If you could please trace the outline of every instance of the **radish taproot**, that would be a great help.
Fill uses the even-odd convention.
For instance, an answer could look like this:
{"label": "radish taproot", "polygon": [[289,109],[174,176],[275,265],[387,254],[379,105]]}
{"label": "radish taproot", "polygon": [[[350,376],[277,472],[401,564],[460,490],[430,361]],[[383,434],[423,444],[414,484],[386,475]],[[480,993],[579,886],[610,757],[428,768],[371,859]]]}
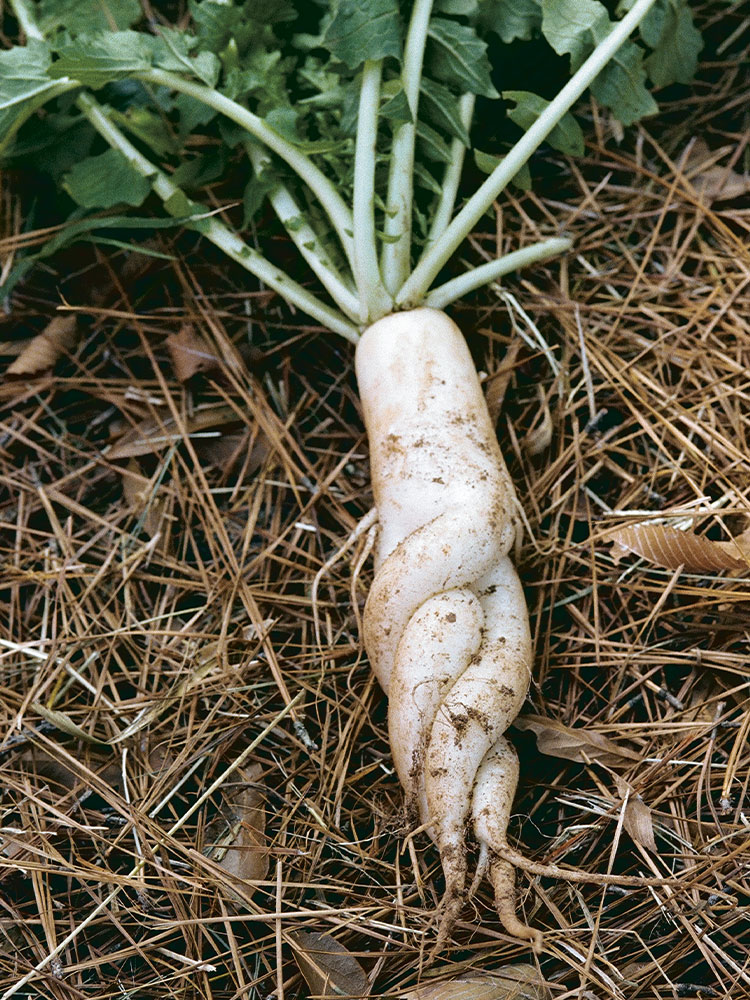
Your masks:
{"label": "radish taproot", "polygon": [[[656,109],[645,85],[644,48],[628,39],[657,0],[635,0],[615,25],[599,0],[569,0],[530,0],[518,16],[504,0],[456,3],[424,0],[339,0],[335,3],[264,5],[265,23],[253,21],[252,4],[198,0],[190,5],[194,32],[130,30],[140,13],[111,31],[88,34],[79,22],[65,32],[40,28],[32,0],[9,0],[27,43],[0,55],[0,148],[12,155],[15,135],[46,101],[59,101],[110,148],[75,165],[64,177],[64,188],[84,209],[140,204],[152,191],[181,225],[196,231],[298,309],[357,346],[356,369],[370,446],[373,487],[379,523],[374,579],[364,612],[364,643],[379,681],[389,697],[389,730],[396,767],[410,804],[438,845],[446,880],[443,939],[466,893],[468,825],[479,848],[477,878],[487,871],[494,887],[498,914],[509,933],[540,947],[540,936],[517,917],[506,839],[519,765],[505,732],[522,706],[533,669],[528,613],[510,553],[519,538],[519,508],[466,343],[444,308],[463,295],[515,269],[565,252],[571,241],[552,237],[433,284],[460,245],[544,140],[566,153],[583,151],[582,132],[568,111],[588,86],[626,124]],[[538,32],[560,56],[571,55],[572,76],[550,103],[521,89],[505,94],[517,107],[509,116],[526,131],[457,213],[454,209],[476,96],[495,98],[483,31],[517,45]],[[256,175],[245,194],[246,209],[267,199],[331,302],[289,277],[218,215],[186,195],[178,182],[200,176],[200,159],[174,171],[174,150],[219,115],[224,125],[217,136],[243,149]],[[141,118],[99,104],[91,90],[127,81]],[[640,39],[658,60],[659,46],[677,44],[651,27]],[[290,106],[283,74],[296,69],[299,104]],[[681,10],[682,42],[693,39],[686,0],[671,0]],[[155,122],[178,122],[167,142],[155,141]],[[185,152],[216,148],[201,135]],[[678,73],[689,76],[690,53],[684,51]],[[379,189],[380,168],[388,159],[387,182]],[[310,115],[307,138],[294,131]],[[118,101],[126,91],[115,85],[107,96]],[[6,291],[23,271],[15,268],[6,281]]]}

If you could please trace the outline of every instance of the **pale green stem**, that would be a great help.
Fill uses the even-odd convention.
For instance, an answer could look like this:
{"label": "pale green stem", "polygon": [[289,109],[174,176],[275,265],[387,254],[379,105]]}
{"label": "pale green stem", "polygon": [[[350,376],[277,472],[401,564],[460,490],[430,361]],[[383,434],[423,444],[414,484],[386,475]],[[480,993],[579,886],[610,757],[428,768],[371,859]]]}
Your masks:
{"label": "pale green stem", "polygon": [[434,278],[462,241],[473,229],[501,192],[608,62],[634,29],[645,17],[656,0],[636,0],[634,6],[599,45],[492,173],[452,221],[441,238],[425,255],[397,294],[396,301],[399,306],[410,307],[421,302]]}
{"label": "pale green stem", "polygon": [[[199,205],[200,220],[183,220],[186,227],[197,231],[243,267],[281,295],[287,301],[353,343],[359,340],[359,331],[345,316],[325,304],[243,241],[240,237],[216,218],[202,216],[209,211]],[[98,103],[87,93],[79,95],[76,103],[89,121],[111,146],[119,150],[139,174],[149,180],[155,193],[165,203],[174,198],[171,215],[181,211],[179,204],[184,198],[182,191],[169,178],[138,151],[126,137],[108,118]]]}
{"label": "pale green stem", "polygon": [[384,229],[387,239],[383,246],[381,257],[383,280],[388,292],[394,295],[407,279],[411,265],[411,253],[413,182],[416,130],[423,59],[433,0],[415,0],[405,44],[402,74],[402,83],[413,121],[402,124],[395,133],[390,162]]}
{"label": "pale green stem", "polygon": [[572,240],[564,238],[551,238],[510,253],[472,269],[431,290],[424,299],[424,305],[438,309],[443,309],[452,302],[482,286],[489,283],[510,272],[525,266],[543,261],[567,251],[572,245]]}
{"label": "pale green stem", "polygon": [[[321,237],[305,219],[297,203],[286,186],[278,182],[270,191],[268,197],[277,216],[303,257],[341,310],[354,320],[359,318],[359,301],[326,252]],[[249,138],[244,144],[256,175],[273,168],[271,159],[265,148]]]}
{"label": "pale green stem", "polygon": [[[454,208],[464,163],[466,148],[461,140],[453,138],[450,151],[451,155],[450,161],[446,166],[441,185],[441,192],[422,255],[441,237],[450,223]],[[461,121],[466,131],[470,132],[475,103],[475,94],[463,94],[459,101],[459,109]]]}
{"label": "pale green stem", "polygon": [[377,123],[379,107],[382,60],[364,62],[360,94],[355,151],[353,204],[354,236],[354,273],[360,304],[362,322],[369,322],[392,310],[392,304],[382,284],[378,261],[375,228],[374,199],[374,183],[376,160]]}
{"label": "pale green stem", "polygon": [[238,103],[226,97],[213,89],[183,78],[176,74],[157,68],[132,74],[139,79],[183,93],[213,108],[242,127],[284,160],[310,188],[329,217],[349,261],[353,263],[352,215],[331,181],[315,165],[308,156],[274,130],[259,117]]}
{"label": "pale green stem", "polygon": [[17,20],[21,28],[27,39],[43,40],[43,35],[36,22],[30,5],[27,0],[10,0],[10,5]]}

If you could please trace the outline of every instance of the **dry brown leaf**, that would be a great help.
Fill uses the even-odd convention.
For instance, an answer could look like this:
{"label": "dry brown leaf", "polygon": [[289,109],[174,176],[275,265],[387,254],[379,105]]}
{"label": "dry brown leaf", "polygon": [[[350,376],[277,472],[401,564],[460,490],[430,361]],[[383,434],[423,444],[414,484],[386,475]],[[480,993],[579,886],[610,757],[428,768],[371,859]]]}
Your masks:
{"label": "dry brown leaf", "polygon": [[61,356],[71,351],[78,340],[77,319],[72,313],[53,317],[42,332],[31,340],[25,348],[6,370],[6,374],[14,376],[32,375],[51,368]]}
{"label": "dry brown leaf", "polygon": [[166,345],[170,354],[175,374],[179,382],[186,382],[198,372],[214,371],[222,369],[222,361],[216,353],[196,331],[191,324],[184,324],[178,333],[167,336]]}
{"label": "dry brown leaf", "polygon": [[238,434],[228,433],[209,441],[198,439],[195,443],[196,453],[202,464],[213,466],[226,473],[235,466],[239,461],[243,462],[243,469],[246,475],[251,476],[262,466],[273,450],[268,438],[260,430],[256,433],[248,457],[247,452],[251,439],[250,430]]}
{"label": "dry brown leaf", "polygon": [[628,782],[618,775],[613,775],[619,793],[623,799],[628,795],[623,822],[626,831],[635,842],[640,844],[653,853],[657,853],[657,846],[655,840],[651,810]]}
{"label": "dry brown leaf", "polygon": [[612,767],[620,764],[624,761],[640,761],[640,756],[631,750],[618,744],[599,733],[582,728],[571,728],[554,719],[533,715],[526,715],[517,717],[514,724],[517,728],[535,733],[538,750],[544,754],[582,763],[588,760],[595,760]]}
{"label": "dry brown leaf", "polygon": [[545,981],[533,965],[520,964],[515,966],[508,966],[491,974],[479,976],[462,977],[438,983],[423,985],[403,995],[403,1000],[549,1000],[551,993]]}
{"label": "dry brown leaf", "polygon": [[300,931],[291,932],[289,936],[294,944],[294,958],[308,985],[311,997],[368,997],[371,991],[371,984],[362,966],[341,943],[327,933]]}
{"label": "dry brown leaf", "polygon": [[[107,453],[107,459],[114,460],[135,457],[160,451],[183,440],[184,436],[182,431],[171,416],[158,421],[153,418],[148,418],[126,432],[117,443],[113,445]],[[225,405],[213,405],[197,410],[184,420],[184,429],[188,436],[237,422],[237,413],[232,407]]]}
{"label": "dry brown leaf", "polygon": [[731,152],[731,148],[727,148],[711,151],[703,140],[697,140],[693,145],[684,168],[685,173],[689,176],[692,185],[704,201],[710,203],[716,200],[725,201],[740,197],[750,192],[750,178],[718,164],[717,160]]}
{"label": "dry brown leaf", "polygon": [[616,560],[625,552],[632,552],[653,563],[669,569],[677,569],[681,567],[693,572],[712,572],[744,568],[747,564],[747,558],[743,559],[740,553],[747,549],[747,540],[743,541],[742,537],[732,542],[719,542],[663,524],[641,524],[620,528],[608,535],[608,539],[614,542],[613,554]]}
{"label": "dry brown leaf", "polygon": [[260,764],[238,771],[243,783],[239,788],[225,793],[221,820],[211,826],[215,839],[206,852],[230,875],[238,880],[253,882],[264,879],[268,871],[268,847],[265,835],[265,817],[264,796],[258,785],[262,772]]}

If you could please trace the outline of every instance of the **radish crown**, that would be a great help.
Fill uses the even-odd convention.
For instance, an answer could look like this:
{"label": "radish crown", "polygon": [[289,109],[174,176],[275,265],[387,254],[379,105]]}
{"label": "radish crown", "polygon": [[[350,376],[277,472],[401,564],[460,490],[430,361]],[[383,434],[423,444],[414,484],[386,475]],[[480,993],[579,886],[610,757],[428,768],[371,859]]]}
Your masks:
{"label": "radish crown", "polygon": [[[65,0],[9,0],[27,42],[0,54],[0,148],[8,159],[48,150],[48,169],[84,212],[141,204],[154,192],[171,219],[200,233],[292,304],[354,343],[364,327],[390,312],[423,304],[439,308],[518,267],[562,253],[571,242],[557,236],[513,252],[440,283],[441,270],[509,182],[528,184],[528,160],[545,140],[564,153],[583,152],[583,135],[570,110],[587,88],[626,125],[657,110],[645,81],[658,85],[690,80],[702,44],[684,0],[622,0],[623,18],[613,24],[600,0],[334,0],[309,3],[191,0],[192,30],[138,30],[140,5],[124,2],[107,21],[94,1],[77,3],[72,18]],[[476,163],[490,174],[456,213],[455,209],[476,100],[498,99],[487,53],[488,40],[495,46],[547,44],[550,59],[561,58],[573,74],[551,101],[522,89],[503,91],[509,119],[525,131],[502,159],[475,149]],[[254,174],[245,191],[243,229],[266,197],[330,302],[293,279],[240,237],[237,231],[188,194],[222,175],[232,147],[243,148]],[[88,154],[71,163],[50,150],[66,131],[76,133]],[[5,278],[6,295],[34,259],[27,258]],[[55,112],[40,119],[36,112],[51,101]],[[128,216],[116,215],[111,225],[128,225]],[[88,228],[78,219],[69,238]]]}

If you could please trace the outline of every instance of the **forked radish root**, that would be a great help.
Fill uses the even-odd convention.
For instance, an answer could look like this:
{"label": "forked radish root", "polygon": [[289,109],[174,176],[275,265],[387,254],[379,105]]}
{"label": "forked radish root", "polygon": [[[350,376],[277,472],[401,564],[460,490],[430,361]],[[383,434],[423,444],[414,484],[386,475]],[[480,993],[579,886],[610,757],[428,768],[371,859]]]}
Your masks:
{"label": "forked radish root", "polygon": [[480,865],[488,865],[500,917],[509,933],[540,945],[540,935],[515,917],[513,867],[500,858],[518,776],[517,756],[503,734],[519,711],[527,693],[531,671],[531,647],[527,609],[518,576],[508,555],[517,534],[518,503],[496,439],[473,362],[459,329],[444,313],[426,307],[382,318],[366,330],[357,348],[357,374],[371,451],[371,475],[380,528],[375,557],[375,577],[364,612],[364,642],[373,667],[389,699],[389,732],[396,767],[410,804],[417,808],[438,846],[446,880],[443,925],[447,930],[463,900],[467,871],[466,825],[470,819],[480,850]]}

